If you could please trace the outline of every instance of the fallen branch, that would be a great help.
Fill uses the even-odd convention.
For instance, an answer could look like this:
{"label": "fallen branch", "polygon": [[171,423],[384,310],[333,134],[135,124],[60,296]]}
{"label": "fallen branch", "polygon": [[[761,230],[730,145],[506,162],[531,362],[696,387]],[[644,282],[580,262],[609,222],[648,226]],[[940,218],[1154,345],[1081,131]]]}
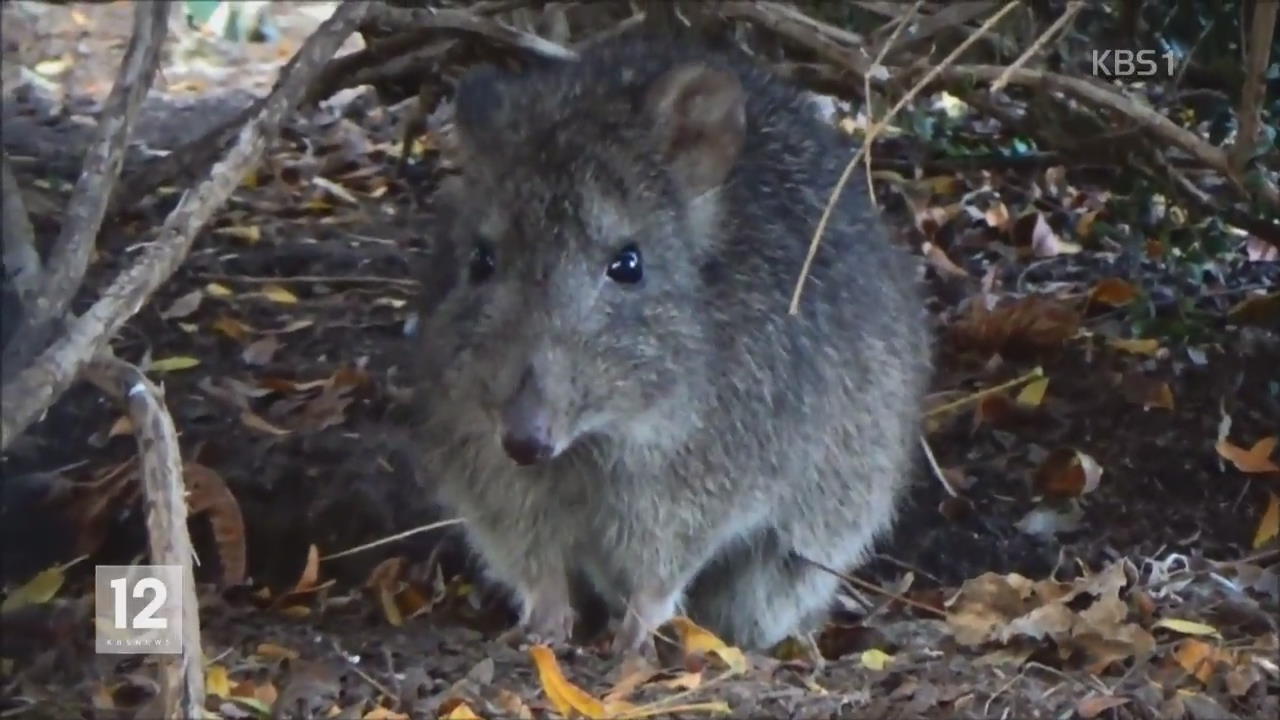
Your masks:
{"label": "fallen branch", "polygon": [[6,364],[22,367],[44,348],[58,321],[63,318],[82,283],[111,194],[120,173],[131,128],[154,77],[167,27],[170,3],[135,4],[133,32],[116,80],[99,116],[95,139],[86,152],[81,171],[65,213],[60,234],[48,255],[48,261],[40,279],[41,289],[30,304],[24,304],[22,324],[6,349]]}
{"label": "fallen branch", "polygon": [[811,50],[826,60],[852,71],[860,78],[867,76],[871,63],[870,57],[863,52],[853,49],[862,47],[862,40],[853,34],[809,17],[796,9],[776,2],[750,2],[735,0],[716,8],[725,17],[751,21]]}
{"label": "fallen branch", "polygon": [[1238,114],[1239,130],[1230,154],[1231,166],[1238,173],[1244,172],[1256,149],[1260,122],[1260,109],[1263,105],[1266,88],[1266,71],[1272,49],[1272,43],[1280,2],[1255,2],[1248,47],[1247,74],[1241,90],[1241,100]]}
{"label": "fallen branch", "polygon": [[[1155,134],[1158,138],[1196,158],[1201,164],[1233,179],[1237,178],[1229,166],[1226,151],[1210,144],[1192,132],[1180,127],[1147,105],[1099,82],[1033,69],[1019,69],[1008,74],[1008,82],[1067,94],[1092,104],[1124,115],[1143,128]],[[938,75],[938,80],[968,82],[976,80],[993,81],[1005,74],[1006,68],[995,65],[962,65],[948,68]]]}
{"label": "fallen branch", "polygon": [[151,564],[182,566],[182,654],[157,656],[161,669],[159,703],[164,717],[198,718],[203,715],[205,697],[204,678],[204,659],[201,642],[199,614],[192,567],[193,551],[187,524],[186,492],[180,450],[173,421],[163,402],[162,393],[137,367],[108,355],[102,355],[86,368],[86,377],[124,405],[132,424],[138,446]]}
{"label": "fallen branch", "polygon": [[41,285],[42,261],[35,244],[35,234],[18,184],[10,166],[7,154],[0,153],[0,172],[2,176],[3,214],[3,262],[7,279],[24,307],[32,305]]}
{"label": "fallen branch", "polygon": [[553,60],[575,60],[578,53],[557,43],[513,27],[493,18],[481,16],[464,10],[406,8],[378,5],[371,15],[367,25],[392,33],[451,30],[479,35],[507,46],[520,48],[538,56]]}
{"label": "fallen branch", "polygon": [[3,387],[3,411],[0,417],[0,452],[4,449],[71,385],[83,368],[162,283],[168,279],[185,258],[196,235],[217,208],[225,202],[277,132],[283,117],[296,105],[323,63],[332,57],[371,6],[367,2],[344,2],[303,45],[281,72],[280,79],[261,106],[260,114],[239,131],[236,142],[221,160],[212,167],[204,180],[185,193],[166,219],[157,236],[133,265],[119,275],[90,309],[70,323],[67,333]]}

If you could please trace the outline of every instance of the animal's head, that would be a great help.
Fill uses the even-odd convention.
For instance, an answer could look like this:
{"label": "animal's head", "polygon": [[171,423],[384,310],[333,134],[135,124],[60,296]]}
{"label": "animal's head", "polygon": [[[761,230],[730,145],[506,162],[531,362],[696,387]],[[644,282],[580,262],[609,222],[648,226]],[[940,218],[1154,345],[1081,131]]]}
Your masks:
{"label": "animal's head", "polygon": [[441,189],[448,233],[437,244],[425,282],[426,303],[422,339],[431,392],[463,433],[491,433],[516,463],[528,464],[552,459],[587,436],[611,436],[642,443],[670,440],[681,420],[671,416],[705,376],[697,364],[709,343],[702,292],[703,274],[714,257],[722,213],[718,192],[738,159],[745,132],[744,91],[735,73],[698,61],[652,71],[571,68],[528,77],[507,77],[488,70],[465,79],[458,88],[455,113],[462,172]]}

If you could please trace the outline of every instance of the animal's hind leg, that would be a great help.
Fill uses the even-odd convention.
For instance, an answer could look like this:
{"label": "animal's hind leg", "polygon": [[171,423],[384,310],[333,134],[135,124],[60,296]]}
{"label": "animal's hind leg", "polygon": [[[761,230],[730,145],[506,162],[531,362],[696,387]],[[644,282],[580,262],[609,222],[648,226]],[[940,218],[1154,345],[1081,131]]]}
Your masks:
{"label": "animal's hind leg", "polygon": [[826,617],[838,588],[839,578],[773,543],[735,548],[719,558],[696,578],[686,595],[685,611],[693,621],[710,629],[727,642],[747,648],[768,649],[789,635],[814,630]]}

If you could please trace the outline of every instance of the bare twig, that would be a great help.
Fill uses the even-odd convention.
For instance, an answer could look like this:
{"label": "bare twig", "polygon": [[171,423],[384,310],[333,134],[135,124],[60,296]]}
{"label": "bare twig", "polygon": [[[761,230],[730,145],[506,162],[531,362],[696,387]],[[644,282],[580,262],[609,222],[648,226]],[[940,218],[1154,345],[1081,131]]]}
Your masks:
{"label": "bare twig", "polygon": [[1021,67],[1041,50],[1048,41],[1057,35],[1060,30],[1084,8],[1083,0],[1072,0],[1062,14],[1045,32],[1041,34],[1025,52],[1015,60],[991,86],[991,92],[999,92],[1005,87],[1011,74]]}
{"label": "bare twig", "polygon": [[[1231,175],[1225,152],[1202,139],[1194,133],[1180,127],[1144,103],[1135,100],[1111,87],[1086,79],[1069,77],[1061,74],[1031,69],[1020,69],[1009,74],[1009,82],[1068,94],[1097,106],[1122,114],[1168,143],[1195,157],[1200,163],[1226,175]],[[1005,67],[993,65],[962,65],[947,69],[939,76],[945,80],[995,80],[1005,73]]]}
{"label": "bare twig", "polygon": [[42,288],[34,303],[24,308],[24,320],[11,345],[21,349],[22,355],[5,358],[22,366],[45,347],[51,324],[63,317],[82,282],[112,191],[121,169],[128,137],[139,108],[152,83],[166,33],[170,3],[135,4],[133,32],[116,80],[99,116],[95,139],[86,152],[80,176],[73,190],[60,233],[48,256],[47,270],[41,279]]}
{"label": "bare twig", "polygon": [[[900,34],[917,14],[923,4],[923,0],[917,0],[908,11],[899,18],[893,32],[879,50],[872,64],[873,69],[880,69],[886,53]],[[868,122],[872,122],[874,118],[873,97],[871,90],[871,72],[863,77],[866,114]],[[869,154],[865,163],[867,190],[869,201],[873,207],[879,207],[875,197],[873,178],[872,158]]]}
{"label": "bare twig", "polygon": [[3,178],[3,260],[5,271],[13,289],[24,306],[29,306],[38,292],[42,275],[42,261],[35,244],[35,234],[21,192],[9,163],[7,154],[0,154],[0,172]]}
{"label": "bare twig", "polygon": [[804,45],[828,61],[849,69],[860,77],[866,76],[870,65],[870,58],[860,50],[864,42],[858,36],[809,17],[792,7],[775,2],[747,2],[736,0],[718,7],[719,12],[726,17],[748,20],[764,27],[792,41]]}
{"label": "bare twig", "polygon": [[160,656],[161,674],[160,702],[164,717],[201,717],[205,700],[204,671],[197,601],[192,567],[193,551],[187,525],[187,508],[181,456],[174,424],[162,398],[162,392],[135,366],[105,354],[97,357],[87,368],[85,375],[126,406],[138,442],[151,563],[182,566],[182,654]]}
{"label": "bare twig", "polygon": [[90,309],[71,323],[66,335],[53,344],[36,361],[3,387],[3,411],[0,420],[0,451],[5,448],[34,421],[37,416],[68,388],[85,365],[176,269],[188,253],[196,233],[228,197],[261,154],[270,138],[274,137],[284,116],[297,104],[312,79],[326,60],[330,59],[371,6],[366,1],[344,2],[303,45],[281,72],[281,76],[271,94],[263,102],[260,114],[240,130],[235,145],[210,169],[207,178],[185,193],[159,230],[158,235],[132,266],[120,274]]}
{"label": "bare twig", "polygon": [[788,314],[797,315],[802,291],[831,214],[858,161],[872,144],[876,137],[898,112],[934,79],[944,72],[950,64],[1000,20],[1020,4],[1016,2],[1009,2],[998,12],[994,14],[968,38],[958,46],[920,81],[905,94],[883,118],[868,129],[866,138],[844,169],[833,190],[815,231],[797,281]]}
{"label": "bare twig", "polygon": [[394,7],[378,4],[370,19],[372,25],[395,32],[452,30],[480,35],[508,46],[518,47],[539,56],[555,60],[575,60],[578,53],[557,43],[513,27],[490,17],[483,17],[464,10],[442,9],[421,9]]}
{"label": "bare twig", "polygon": [[1248,47],[1247,74],[1241,90],[1241,100],[1238,115],[1239,128],[1236,140],[1231,149],[1231,166],[1238,173],[1243,172],[1251,159],[1256,146],[1260,122],[1260,111],[1265,95],[1265,74],[1272,48],[1272,42],[1280,3],[1260,1],[1255,3]]}

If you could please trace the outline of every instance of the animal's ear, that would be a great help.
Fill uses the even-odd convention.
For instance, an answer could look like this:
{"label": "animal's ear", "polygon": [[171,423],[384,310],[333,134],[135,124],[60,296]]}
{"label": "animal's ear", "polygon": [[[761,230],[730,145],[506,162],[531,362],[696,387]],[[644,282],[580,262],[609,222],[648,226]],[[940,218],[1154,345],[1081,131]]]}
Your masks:
{"label": "animal's ear", "polygon": [[676,67],[663,74],[648,89],[645,101],[646,110],[652,123],[658,150],[672,172],[691,195],[697,195],[720,185],[726,178],[740,153],[745,133],[745,95],[740,81],[733,73],[701,63],[691,63]]}
{"label": "animal's ear", "polygon": [[497,70],[492,68],[482,68],[469,73],[460,80],[455,90],[455,125],[467,152],[472,154],[475,150],[491,147],[493,142],[500,139],[510,111],[506,94],[501,90],[506,78]]}

